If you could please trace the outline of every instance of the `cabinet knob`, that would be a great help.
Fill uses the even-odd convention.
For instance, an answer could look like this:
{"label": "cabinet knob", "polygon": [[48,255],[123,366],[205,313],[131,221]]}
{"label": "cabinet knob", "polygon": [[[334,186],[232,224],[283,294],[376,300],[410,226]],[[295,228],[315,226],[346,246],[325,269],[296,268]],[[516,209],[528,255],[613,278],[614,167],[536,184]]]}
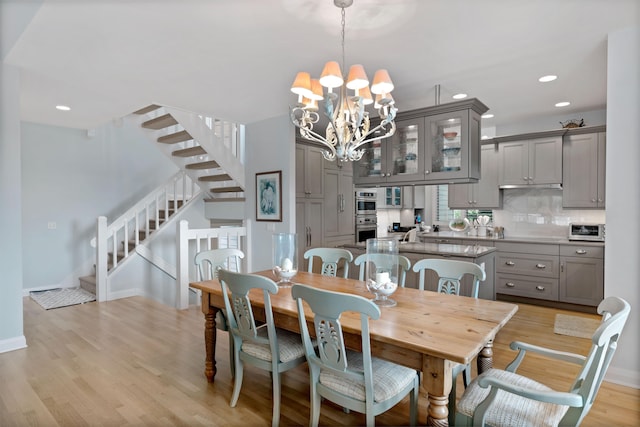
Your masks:
{"label": "cabinet knob", "polygon": [[583,255],[587,253],[587,251],[583,249],[579,249],[575,251],[577,253],[575,254]]}
{"label": "cabinet knob", "polygon": [[526,180],[527,182],[528,178],[527,176],[523,176],[522,178],[525,182]]}
{"label": "cabinet knob", "polygon": [[597,201],[595,200],[597,199],[593,198],[590,200],[594,203]]}
{"label": "cabinet knob", "polygon": [[429,174],[431,172],[429,170],[425,170],[425,175]]}
{"label": "cabinet knob", "polygon": [[509,266],[513,266],[516,264],[512,261],[507,261],[506,260],[505,265]]}
{"label": "cabinet knob", "polygon": [[598,198],[598,202],[601,203],[603,202],[603,199],[602,198]]}
{"label": "cabinet knob", "polygon": [[515,284],[511,282],[506,282],[505,285],[506,287],[510,287],[511,288],[515,287]]}
{"label": "cabinet knob", "polygon": [[473,204],[474,202],[472,200],[468,200],[468,204]]}
{"label": "cabinet knob", "polygon": [[540,264],[536,264],[536,268],[541,269],[545,269],[546,267],[546,265],[542,264],[538,263]]}
{"label": "cabinet knob", "polygon": [[387,173],[386,176],[389,177],[391,176],[391,173]]}
{"label": "cabinet knob", "polygon": [[538,285],[537,287],[536,285],[536,290],[540,291],[544,291],[545,289],[545,287],[540,285]]}

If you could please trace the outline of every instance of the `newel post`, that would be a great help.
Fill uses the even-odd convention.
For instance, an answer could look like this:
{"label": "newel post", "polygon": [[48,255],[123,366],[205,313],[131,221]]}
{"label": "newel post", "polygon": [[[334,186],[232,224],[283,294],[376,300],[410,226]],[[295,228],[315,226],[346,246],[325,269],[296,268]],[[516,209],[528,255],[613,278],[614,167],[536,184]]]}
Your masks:
{"label": "newel post", "polygon": [[177,309],[187,309],[189,302],[189,250],[188,227],[188,221],[182,219],[177,225],[176,241],[177,255],[177,283],[176,306]]}
{"label": "newel post", "polygon": [[107,233],[107,218],[104,216],[99,216],[97,220],[96,243],[96,258],[95,262],[96,276],[96,294],[98,302],[107,301],[108,295],[108,259],[107,242],[108,238]]}

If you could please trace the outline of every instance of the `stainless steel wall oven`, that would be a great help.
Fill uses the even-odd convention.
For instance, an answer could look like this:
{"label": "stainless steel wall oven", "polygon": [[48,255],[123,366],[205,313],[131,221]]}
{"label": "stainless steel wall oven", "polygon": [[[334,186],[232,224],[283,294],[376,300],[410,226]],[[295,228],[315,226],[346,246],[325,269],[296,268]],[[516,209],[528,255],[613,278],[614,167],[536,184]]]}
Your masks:
{"label": "stainless steel wall oven", "polygon": [[377,209],[376,207],[377,193],[369,190],[367,191],[357,191],[355,196],[356,200],[355,231],[356,243],[360,242],[364,242],[368,239],[377,237]]}

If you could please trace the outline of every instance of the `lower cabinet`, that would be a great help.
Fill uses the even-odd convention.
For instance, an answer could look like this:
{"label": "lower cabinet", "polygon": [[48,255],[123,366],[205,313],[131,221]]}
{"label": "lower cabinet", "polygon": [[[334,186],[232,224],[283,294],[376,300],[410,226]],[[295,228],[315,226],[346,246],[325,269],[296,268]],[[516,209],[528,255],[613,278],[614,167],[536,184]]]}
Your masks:
{"label": "lower cabinet", "polygon": [[604,248],[598,247],[565,246],[561,244],[560,249],[560,274],[559,301],[585,305],[596,306],[601,302],[604,297]]}

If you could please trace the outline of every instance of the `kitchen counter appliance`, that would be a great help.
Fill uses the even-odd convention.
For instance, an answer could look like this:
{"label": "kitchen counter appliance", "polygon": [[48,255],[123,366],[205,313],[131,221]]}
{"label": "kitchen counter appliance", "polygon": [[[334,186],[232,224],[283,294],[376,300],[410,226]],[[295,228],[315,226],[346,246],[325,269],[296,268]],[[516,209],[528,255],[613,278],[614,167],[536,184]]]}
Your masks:
{"label": "kitchen counter appliance", "polygon": [[377,198],[377,194],[375,190],[358,190],[355,195],[356,202],[355,227],[355,242],[366,242],[367,239],[377,237],[377,209],[376,204]]}
{"label": "kitchen counter appliance", "polygon": [[591,224],[571,223],[569,226],[569,235],[568,239],[574,241],[605,241],[605,224]]}
{"label": "kitchen counter appliance", "polygon": [[355,196],[356,200],[356,216],[361,215],[376,215],[377,211],[376,200],[377,202],[377,193],[368,189],[367,191],[357,191]]}

